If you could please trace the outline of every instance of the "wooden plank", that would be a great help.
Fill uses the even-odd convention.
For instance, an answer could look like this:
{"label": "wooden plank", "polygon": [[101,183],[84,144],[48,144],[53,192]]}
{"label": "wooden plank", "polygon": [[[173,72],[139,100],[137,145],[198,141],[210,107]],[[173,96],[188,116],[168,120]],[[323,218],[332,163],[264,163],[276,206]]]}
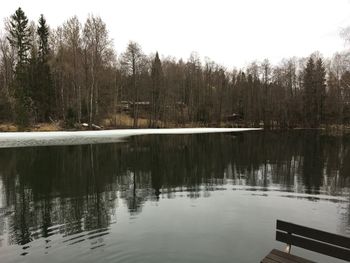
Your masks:
{"label": "wooden plank", "polygon": [[348,237],[343,236],[311,228],[279,220],[277,220],[277,224],[276,229],[280,230],[298,235],[309,238],[328,243],[349,249],[350,249],[350,238]]}
{"label": "wooden plank", "polygon": [[346,260],[350,261],[350,250],[343,248],[324,243],[314,240],[305,238],[298,236],[288,234],[283,232],[277,231],[276,232],[276,240],[289,244],[297,246],[306,249],[326,255],[344,260]]}
{"label": "wooden plank", "polygon": [[260,262],[263,263],[281,263],[281,261],[277,261],[273,259],[269,258],[269,257],[272,252],[272,251]]}
{"label": "wooden plank", "polygon": [[291,254],[289,254],[285,252],[275,249],[274,249],[270,252],[273,254],[282,256],[286,257],[291,258],[296,262],[301,263],[315,263],[317,262],[311,261],[310,260]]}
{"label": "wooden plank", "polygon": [[287,256],[282,256],[271,253],[266,257],[268,258],[277,261],[275,262],[291,263],[299,263],[290,258],[285,257]]}
{"label": "wooden plank", "polygon": [[290,254],[284,252],[276,249],[274,249],[260,262],[267,263],[316,263],[314,262],[309,260]]}
{"label": "wooden plank", "polygon": [[263,263],[280,263],[282,262],[278,262],[273,260],[266,257],[260,262]]}

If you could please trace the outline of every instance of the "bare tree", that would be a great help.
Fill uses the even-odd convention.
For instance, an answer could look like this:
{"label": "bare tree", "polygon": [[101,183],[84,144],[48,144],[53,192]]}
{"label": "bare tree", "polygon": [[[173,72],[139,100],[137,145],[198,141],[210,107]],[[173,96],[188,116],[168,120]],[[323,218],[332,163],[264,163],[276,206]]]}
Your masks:
{"label": "bare tree", "polygon": [[3,86],[5,94],[8,98],[10,95],[10,88],[13,78],[13,72],[15,64],[15,55],[14,51],[8,43],[6,35],[0,35],[0,60],[2,72],[3,80]]}
{"label": "bare tree", "polygon": [[11,120],[12,113],[14,112],[15,101],[14,100],[11,88],[13,81],[14,76],[15,60],[15,53],[9,44],[6,35],[0,33],[0,88],[1,104],[5,107],[0,107],[4,110],[0,110],[0,117],[1,117],[7,120]]}
{"label": "bare tree", "polygon": [[69,56],[67,57],[70,61],[67,61],[69,66],[68,70],[72,70],[72,82],[73,90],[75,97],[76,105],[77,119],[80,124],[82,117],[82,87],[80,74],[81,70],[82,48],[81,24],[76,16],[74,16],[66,21],[63,25],[63,33],[64,39]]}
{"label": "bare tree", "polygon": [[105,67],[111,66],[111,64],[114,59],[114,54],[111,39],[109,38],[107,29],[105,24],[100,17],[96,17],[91,14],[87,19],[84,25],[83,34],[83,41],[85,52],[86,59],[88,67],[88,72],[90,80],[89,95],[89,122],[91,127],[95,117],[99,115],[99,94],[101,81],[100,77],[103,69]]}
{"label": "bare tree", "polygon": [[130,41],[125,52],[122,55],[121,59],[121,63],[126,73],[131,77],[132,88],[133,114],[133,127],[136,128],[138,127],[139,103],[139,81],[143,66],[145,65],[145,57],[139,44],[135,42]]}

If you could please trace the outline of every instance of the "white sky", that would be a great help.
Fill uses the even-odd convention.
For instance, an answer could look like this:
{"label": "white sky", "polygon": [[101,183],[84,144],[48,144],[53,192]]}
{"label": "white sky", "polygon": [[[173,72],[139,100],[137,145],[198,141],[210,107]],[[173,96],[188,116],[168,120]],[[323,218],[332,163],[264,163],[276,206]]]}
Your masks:
{"label": "white sky", "polygon": [[30,19],[37,21],[40,14],[44,14],[50,26],[55,27],[76,14],[83,23],[89,13],[100,16],[106,23],[118,55],[124,51],[129,40],[133,40],[139,43],[146,54],[157,51],[164,56],[170,55],[179,58],[187,59],[192,51],[197,51],[201,57],[208,57],[215,61],[228,67],[243,67],[255,59],[260,60],[267,58],[273,63],[279,62],[282,58],[296,56],[300,57],[306,56],[315,51],[320,51],[324,56],[330,57],[334,52],[344,50],[344,42],[339,35],[341,29],[350,25],[350,0],[210,0],[77,0],[2,0],[0,7],[0,19],[10,16],[20,5]]}

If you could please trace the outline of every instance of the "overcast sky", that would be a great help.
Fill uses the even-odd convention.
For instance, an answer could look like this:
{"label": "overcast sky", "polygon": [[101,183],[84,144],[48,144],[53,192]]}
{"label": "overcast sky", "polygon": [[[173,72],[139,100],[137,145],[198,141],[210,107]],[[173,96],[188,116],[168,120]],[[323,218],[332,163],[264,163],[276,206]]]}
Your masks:
{"label": "overcast sky", "polygon": [[267,58],[273,63],[279,62],[282,58],[296,56],[307,56],[314,51],[319,51],[325,56],[330,57],[334,52],[344,50],[344,42],[339,35],[341,29],[350,25],[350,0],[214,0],[209,1],[199,0],[49,0],[2,0],[0,11],[0,19],[8,18],[20,5],[30,19],[37,21],[40,14],[43,13],[51,27],[56,27],[73,15],[77,15],[83,23],[89,13],[100,16],[106,23],[118,55],[124,50],[129,40],[133,40],[139,43],[146,54],[157,51],[161,54],[187,59],[192,51],[197,51],[201,57],[208,57],[219,63],[229,67],[243,67],[255,59],[260,60]]}

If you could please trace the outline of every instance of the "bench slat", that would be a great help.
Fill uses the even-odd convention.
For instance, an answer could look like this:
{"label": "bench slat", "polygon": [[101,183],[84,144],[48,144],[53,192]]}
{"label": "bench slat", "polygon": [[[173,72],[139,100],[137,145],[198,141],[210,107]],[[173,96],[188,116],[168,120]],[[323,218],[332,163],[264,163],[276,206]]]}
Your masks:
{"label": "bench slat", "polygon": [[296,261],[292,258],[290,258],[286,256],[282,256],[271,253],[266,257],[268,258],[277,261],[275,262],[291,263],[299,263]]}
{"label": "bench slat", "polygon": [[293,245],[309,250],[337,258],[350,261],[350,250],[343,248],[324,243],[309,239],[298,236],[291,235],[280,231],[276,231],[276,240],[289,244]]}
{"label": "bench slat", "polygon": [[284,252],[276,249],[274,249],[260,262],[265,263],[314,263],[316,262],[312,261]]}
{"label": "bench slat", "polygon": [[260,262],[263,263],[279,263],[279,262],[272,260],[266,257]]}
{"label": "bench slat", "polygon": [[273,254],[277,255],[282,256],[282,257],[287,255],[289,258],[293,258],[294,261],[300,263],[317,263],[313,261],[311,261],[309,260],[295,255],[291,254],[275,249],[274,249],[270,252]]}
{"label": "bench slat", "polygon": [[276,229],[280,230],[294,234],[313,239],[327,243],[350,249],[350,238],[343,236],[323,231],[310,228],[295,224],[286,222],[285,221],[277,220],[277,224]]}

